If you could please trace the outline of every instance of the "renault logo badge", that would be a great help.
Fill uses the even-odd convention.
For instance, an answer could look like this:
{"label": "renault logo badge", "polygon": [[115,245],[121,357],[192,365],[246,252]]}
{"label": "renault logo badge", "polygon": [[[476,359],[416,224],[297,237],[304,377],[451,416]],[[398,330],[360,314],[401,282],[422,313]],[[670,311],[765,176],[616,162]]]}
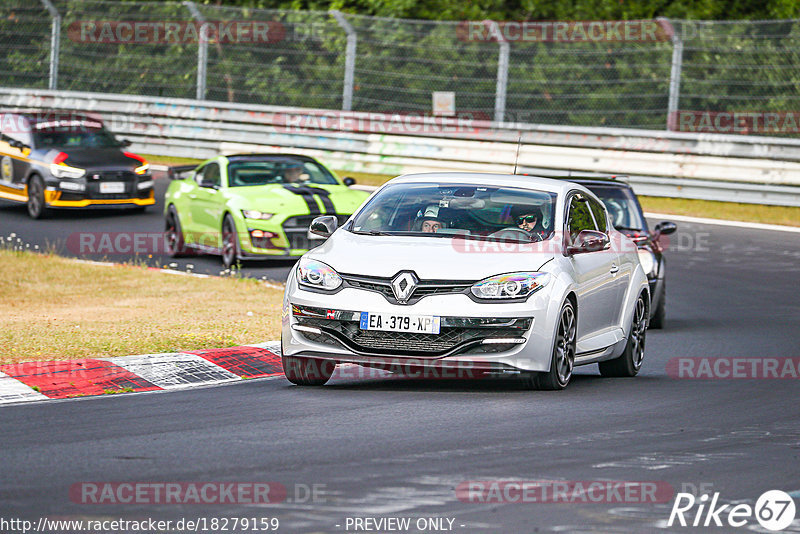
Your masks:
{"label": "renault logo badge", "polygon": [[409,271],[398,273],[392,280],[391,285],[394,295],[397,301],[402,304],[405,304],[411,296],[416,288],[419,281],[415,274]]}

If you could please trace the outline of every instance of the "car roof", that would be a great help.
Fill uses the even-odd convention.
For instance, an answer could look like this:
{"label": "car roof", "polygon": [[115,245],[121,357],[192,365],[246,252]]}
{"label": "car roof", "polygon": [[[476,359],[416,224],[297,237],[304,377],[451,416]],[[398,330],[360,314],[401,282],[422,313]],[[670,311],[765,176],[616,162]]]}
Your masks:
{"label": "car roof", "polygon": [[[526,175],[459,172],[434,172],[432,173],[417,173],[403,175],[393,179],[389,183],[427,183],[431,182],[478,185],[491,185],[509,187],[518,187],[551,192],[564,195],[569,191],[576,188],[574,183],[543,177]],[[583,189],[578,183],[578,188]]]}
{"label": "car roof", "polygon": [[265,160],[296,158],[311,161],[316,161],[315,158],[305,155],[289,153],[240,153],[238,154],[225,155],[224,157],[231,161]]}

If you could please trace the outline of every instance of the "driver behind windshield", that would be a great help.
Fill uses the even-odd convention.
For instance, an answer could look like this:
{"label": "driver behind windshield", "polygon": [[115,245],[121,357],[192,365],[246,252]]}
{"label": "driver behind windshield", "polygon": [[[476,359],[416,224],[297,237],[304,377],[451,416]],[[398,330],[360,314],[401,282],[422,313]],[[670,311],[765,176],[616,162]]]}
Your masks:
{"label": "driver behind windshield", "polygon": [[283,175],[284,179],[284,183],[299,183],[305,181],[303,174],[303,164],[298,162],[299,163],[289,163],[285,168]]}
{"label": "driver behind windshield", "polygon": [[435,233],[443,227],[443,223],[439,218],[439,208],[436,206],[428,206],[422,215],[418,217],[414,226],[424,233]]}
{"label": "driver behind windshield", "polygon": [[542,219],[542,214],[540,208],[531,207],[527,207],[523,210],[518,210],[517,212],[516,221],[518,228],[526,232],[530,235],[532,240],[542,241],[548,235],[541,223]]}

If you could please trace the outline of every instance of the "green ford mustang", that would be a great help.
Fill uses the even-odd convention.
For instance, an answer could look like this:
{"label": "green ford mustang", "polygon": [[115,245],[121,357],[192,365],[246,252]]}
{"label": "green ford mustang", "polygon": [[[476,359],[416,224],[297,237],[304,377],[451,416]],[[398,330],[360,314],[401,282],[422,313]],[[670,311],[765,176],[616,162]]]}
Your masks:
{"label": "green ford mustang", "polygon": [[342,181],[319,161],[307,156],[283,154],[242,154],[216,157],[194,167],[173,167],[170,173],[173,180],[168,187],[165,198],[166,238],[167,252],[174,257],[196,252],[219,254],[226,268],[247,258],[300,256],[323,241],[309,238],[308,228],[312,219],[320,215],[336,215],[342,225],[370,194],[348,187],[355,182],[350,177]]}

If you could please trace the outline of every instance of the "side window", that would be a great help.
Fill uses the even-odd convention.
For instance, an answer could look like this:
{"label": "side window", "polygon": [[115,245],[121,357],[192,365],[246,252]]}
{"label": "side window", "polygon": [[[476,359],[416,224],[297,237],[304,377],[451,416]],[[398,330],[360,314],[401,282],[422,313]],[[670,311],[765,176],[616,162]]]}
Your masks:
{"label": "side window", "polygon": [[220,186],[221,184],[220,169],[218,164],[212,162],[205,166],[203,170],[203,180],[208,183],[211,183],[215,185]]}
{"label": "side window", "polygon": [[574,195],[570,202],[568,221],[568,232],[572,243],[575,242],[578,234],[583,230],[596,230],[589,207],[588,203],[585,198],[578,195]]}
{"label": "side window", "polygon": [[603,206],[598,202],[594,199],[590,198],[588,202],[594,215],[595,220],[598,230],[606,234],[607,228],[607,219],[606,212]]}

